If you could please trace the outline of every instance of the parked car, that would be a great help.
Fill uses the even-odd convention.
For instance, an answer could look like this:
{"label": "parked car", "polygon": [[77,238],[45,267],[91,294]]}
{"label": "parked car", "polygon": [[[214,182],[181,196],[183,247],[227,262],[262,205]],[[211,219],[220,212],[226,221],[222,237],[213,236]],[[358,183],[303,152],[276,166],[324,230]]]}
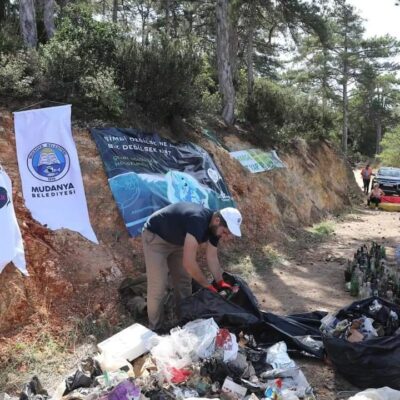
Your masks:
{"label": "parked car", "polygon": [[388,167],[380,167],[373,180],[372,184],[379,183],[380,188],[387,194],[395,194],[400,195],[400,168]]}

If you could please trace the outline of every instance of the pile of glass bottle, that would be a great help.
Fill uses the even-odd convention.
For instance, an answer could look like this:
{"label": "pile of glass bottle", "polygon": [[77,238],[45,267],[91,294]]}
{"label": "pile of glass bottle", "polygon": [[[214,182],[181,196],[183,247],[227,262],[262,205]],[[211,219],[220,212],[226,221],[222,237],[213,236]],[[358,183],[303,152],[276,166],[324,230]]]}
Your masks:
{"label": "pile of glass bottle", "polygon": [[389,266],[386,257],[386,251],[385,247],[374,242],[373,241],[371,246],[364,245],[357,250],[352,261],[348,260],[348,264],[345,273],[346,286],[352,296],[361,298],[361,299],[373,296],[378,296],[392,302],[400,303],[400,297],[399,266]]}

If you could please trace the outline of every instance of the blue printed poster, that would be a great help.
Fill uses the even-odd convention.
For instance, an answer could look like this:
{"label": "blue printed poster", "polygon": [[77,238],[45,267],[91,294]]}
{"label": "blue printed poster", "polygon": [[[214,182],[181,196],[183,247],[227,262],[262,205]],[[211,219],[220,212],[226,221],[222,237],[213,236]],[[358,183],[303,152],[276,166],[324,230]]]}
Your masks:
{"label": "blue printed poster", "polygon": [[197,203],[211,209],[216,210],[234,205],[231,195],[218,169],[209,154],[202,148],[192,143],[174,143],[154,133],[149,134],[135,129],[105,128],[93,128],[91,132],[101,155],[108,176],[109,184],[130,235],[134,237],[140,234],[145,221],[152,213],[169,204],[183,201]]}

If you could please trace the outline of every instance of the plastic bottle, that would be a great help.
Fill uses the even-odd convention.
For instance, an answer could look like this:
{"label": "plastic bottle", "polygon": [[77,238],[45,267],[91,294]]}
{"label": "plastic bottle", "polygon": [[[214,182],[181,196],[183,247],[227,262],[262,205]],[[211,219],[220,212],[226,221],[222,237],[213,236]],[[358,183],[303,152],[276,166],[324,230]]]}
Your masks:
{"label": "plastic bottle", "polygon": [[278,378],[274,382],[273,386],[268,386],[265,391],[264,395],[266,400],[282,400],[282,379]]}

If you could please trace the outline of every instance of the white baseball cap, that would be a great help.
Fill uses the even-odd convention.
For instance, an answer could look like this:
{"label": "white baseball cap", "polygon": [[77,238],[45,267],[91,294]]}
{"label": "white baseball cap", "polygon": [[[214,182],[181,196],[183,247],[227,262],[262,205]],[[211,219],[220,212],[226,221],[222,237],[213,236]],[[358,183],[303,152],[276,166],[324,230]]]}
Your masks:
{"label": "white baseball cap", "polygon": [[232,234],[236,236],[241,237],[241,232],[240,227],[242,220],[242,216],[240,212],[240,211],[235,208],[231,207],[226,207],[228,208],[221,209],[220,212],[221,215],[226,222],[229,230]]}

